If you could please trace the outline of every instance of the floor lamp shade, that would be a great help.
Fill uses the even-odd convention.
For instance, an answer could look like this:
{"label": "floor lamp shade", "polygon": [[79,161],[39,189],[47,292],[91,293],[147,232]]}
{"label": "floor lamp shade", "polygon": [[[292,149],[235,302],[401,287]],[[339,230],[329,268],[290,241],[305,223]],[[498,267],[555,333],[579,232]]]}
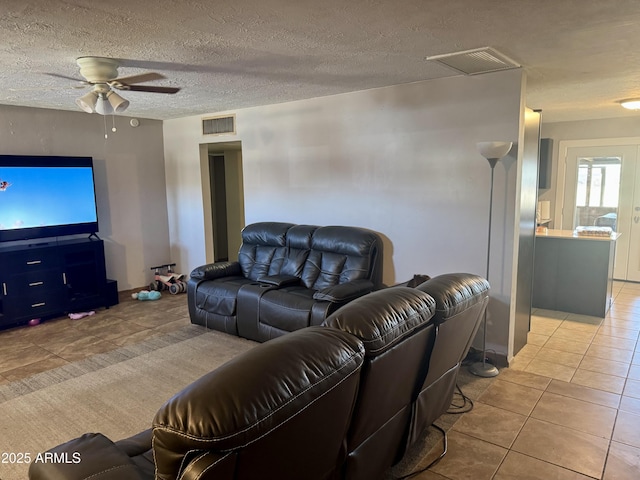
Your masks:
{"label": "floor lamp shade", "polygon": [[512,142],[506,142],[495,141],[491,142],[478,142],[477,145],[478,152],[485,158],[488,160],[491,159],[500,159],[507,155],[507,153],[511,150],[512,146]]}
{"label": "floor lamp shade", "polygon": [[[488,160],[491,170],[491,184],[489,202],[489,217],[486,266],[486,279],[489,280],[490,253],[491,243],[492,215],[493,194],[494,180],[494,169],[498,161],[506,155],[512,148],[512,142],[506,142],[495,141],[491,142],[481,142],[477,143],[477,148],[479,153]],[[483,332],[482,361],[473,363],[468,370],[473,374],[482,377],[493,377],[499,374],[498,369],[493,365],[486,362],[487,314],[486,309],[483,320]]]}

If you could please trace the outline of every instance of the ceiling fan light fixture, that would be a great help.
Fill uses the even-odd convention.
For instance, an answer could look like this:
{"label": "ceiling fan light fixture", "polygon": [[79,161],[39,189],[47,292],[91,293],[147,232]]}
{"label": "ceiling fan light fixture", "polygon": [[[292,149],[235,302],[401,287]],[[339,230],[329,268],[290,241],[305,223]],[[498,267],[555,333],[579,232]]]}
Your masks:
{"label": "ceiling fan light fixture", "polygon": [[114,110],[107,98],[107,95],[103,93],[100,93],[95,107],[95,112],[101,115],[106,115],[113,114]]}
{"label": "ceiling fan light fixture", "polygon": [[98,95],[95,91],[91,91],[86,94],[76,99],[76,104],[84,111],[88,113],[93,113],[96,107],[98,100]]}
{"label": "ceiling fan light fixture", "polygon": [[121,113],[125,111],[129,106],[130,102],[122,97],[114,91],[109,91],[106,95],[107,100],[115,113]]}
{"label": "ceiling fan light fixture", "polygon": [[640,98],[632,98],[630,99],[620,100],[618,103],[623,107],[630,110],[640,110]]}

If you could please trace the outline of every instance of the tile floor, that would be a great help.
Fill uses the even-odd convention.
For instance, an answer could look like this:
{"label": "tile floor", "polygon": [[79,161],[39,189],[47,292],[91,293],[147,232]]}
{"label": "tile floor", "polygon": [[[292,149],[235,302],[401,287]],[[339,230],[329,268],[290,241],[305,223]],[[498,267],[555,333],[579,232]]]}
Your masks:
{"label": "tile floor", "polygon": [[[486,390],[476,399],[474,409],[454,424],[449,434],[449,451],[443,460],[426,472],[412,478],[417,480],[470,479],[476,480],[539,479],[577,480],[581,479],[640,480],[640,322],[640,284],[614,282],[614,304],[605,319],[534,309],[528,343],[517,356],[510,369],[503,369]],[[433,452],[421,461],[425,465],[433,456]]]}
{"label": "tile floor", "polygon": [[[640,479],[640,298],[640,284],[616,282],[614,306],[605,319],[538,310],[533,312],[529,343],[518,355],[509,369],[504,369],[475,400],[475,409],[459,418],[449,433],[449,450],[444,459],[429,470],[412,478],[419,480],[477,480],[538,479],[579,480],[598,479],[613,480]],[[130,343],[139,342],[151,336],[182,327],[189,322],[185,295],[165,295],[158,302],[140,302],[123,293],[119,305],[80,320],[58,319],[33,327],[22,327],[0,332],[0,384],[12,381]],[[427,465],[433,452],[419,462]]]}

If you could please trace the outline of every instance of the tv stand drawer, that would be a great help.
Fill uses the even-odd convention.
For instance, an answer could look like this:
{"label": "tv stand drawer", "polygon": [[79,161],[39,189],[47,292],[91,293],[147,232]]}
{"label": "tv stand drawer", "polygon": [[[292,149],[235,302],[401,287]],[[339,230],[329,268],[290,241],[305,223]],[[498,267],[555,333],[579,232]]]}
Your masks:
{"label": "tv stand drawer", "polygon": [[6,290],[8,295],[15,292],[26,293],[41,291],[51,291],[56,289],[61,290],[64,285],[64,274],[57,269],[49,269],[47,270],[30,271],[23,274],[12,275],[7,278],[6,285]]}
{"label": "tv stand drawer", "polygon": [[58,259],[55,257],[48,254],[49,249],[29,247],[29,250],[16,252],[3,258],[3,265],[6,265],[7,274],[11,275],[12,273],[41,270],[58,267]]}

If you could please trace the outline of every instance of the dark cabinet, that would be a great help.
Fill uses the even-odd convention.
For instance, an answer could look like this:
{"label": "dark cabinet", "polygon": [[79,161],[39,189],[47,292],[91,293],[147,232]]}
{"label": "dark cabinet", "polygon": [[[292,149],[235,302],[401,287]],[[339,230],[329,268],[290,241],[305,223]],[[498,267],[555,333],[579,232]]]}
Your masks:
{"label": "dark cabinet", "polygon": [[30,246],[25,245],[0,248],[0,327],[24,323],[32,319],[86,310],[113,304],[108,295],[103,241],[91,239],[75,239]]}
{"label": "dark cabinet", "polygon": [[549,138],[543,138],[540,140],[539,163],[539,170],[538,189],[547,189],[551,188],[551,174],[552,166],[553,144],[553,139]]}

